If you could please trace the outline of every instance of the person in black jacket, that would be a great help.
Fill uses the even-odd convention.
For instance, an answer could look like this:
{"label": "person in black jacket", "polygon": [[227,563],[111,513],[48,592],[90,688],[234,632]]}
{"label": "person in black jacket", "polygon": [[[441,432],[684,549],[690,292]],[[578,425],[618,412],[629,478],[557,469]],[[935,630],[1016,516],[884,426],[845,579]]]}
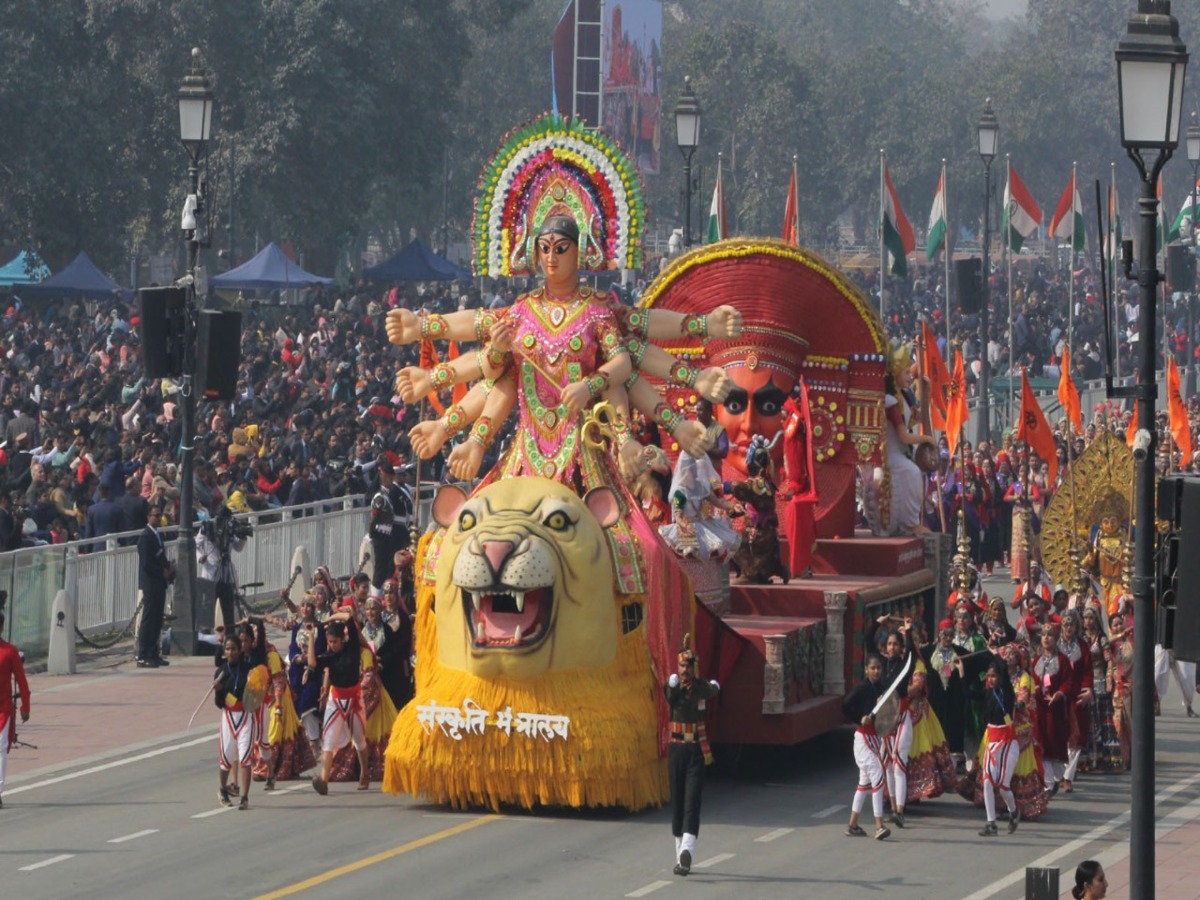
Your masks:
{"label": "person in black jacket", "polygon": [[995,836],[998,832],[996,821],[996,792],[1000,794],[1008,810],[1008,830],[1010,834],[1016,831],[1020,815],[1011,787],[1011,781],[1017,765],[1019,749],[1012,718],[1016,705],[1015,695],[1006,663],[997,656],[986,669],[984,696],[984,715],[986,726],[986,747],[983,769],[983,790],[987,823],[979,833],[982,837]]}
{"label": "person in black jacket", "polygon": [[685,635],[684,646],[677,656],[678,671],[670,676],[663,688],[670,715],[670,741],[668,749],[668,774],[671,792],[672,812],[672,827],[676,848],[676,862],[673,873],[682,877],[689,874],[698,837],[705,767],[712,759],[705,728],[706,701],[719,695],[719,685],[715,680],[703,681],[696,676],[697,659]]}
{"label": "person in black jacket", "polygon": [[842,709],[845,719],[857,726],[854,739],[854,757],[859,769],[859,779],[846,832],[847,836],[860,837],[867,834],[857,823],[868,792],[871,796],[875,825],[875,839],[883,840],[890,836],[890,830],[883,823],[883,798],[884,772],[880,757],[881,741],[875,730],[873,709],[885,690],[882,679],[883,667],[881,658],[872,652],[867,658],[865,666],[866,679],[855,687],[843,700]]}
{"label": "person in black jacket", "polygon": [[164,617],[167,587],[173,582],[175,575],[175,565],[168,559],[161,533],[151,524],[147,524],[139,536],[137,545],[139,562],[138,578],[142,596],[142,611],[137,633],[137,667],[142,668],[154,668],[170,665],[161,655],[160,639]]}

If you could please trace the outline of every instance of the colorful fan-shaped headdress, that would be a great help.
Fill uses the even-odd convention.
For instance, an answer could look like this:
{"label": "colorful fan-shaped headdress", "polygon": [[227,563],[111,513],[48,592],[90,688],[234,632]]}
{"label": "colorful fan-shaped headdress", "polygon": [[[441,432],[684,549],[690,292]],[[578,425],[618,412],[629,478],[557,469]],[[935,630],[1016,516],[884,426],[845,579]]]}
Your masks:
{"label": "colorful fan-shaped headdress", "polygon": [[637,168],[612,138],[577,121],[547,114],[508,133],[481,176],[473,226],[475,248],[474,267],[477,275],[505,276],[529,274],[534,270],[534,238],[541,223],[548,215],[567,215],[574,219],[580,230],[581,269],[600,270],[611,260],[621,267],[635,268],[641,265],[641,235],[645,220],[644,194]]}

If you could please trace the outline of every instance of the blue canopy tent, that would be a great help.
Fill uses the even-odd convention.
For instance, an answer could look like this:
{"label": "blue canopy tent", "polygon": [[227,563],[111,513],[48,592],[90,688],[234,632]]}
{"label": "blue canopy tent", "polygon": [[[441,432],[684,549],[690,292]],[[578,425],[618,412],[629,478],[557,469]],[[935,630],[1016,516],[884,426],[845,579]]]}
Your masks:
{"label": "blue canopy tent", "polygon": [[435,253],[418,238],[414,238],[404,249],[386,261],[363,271],[363,278],[370,280],[404,282],[470,280],[473,276],[468,270],[454,264]]}
{"label": "blue canopy tent", "polygon": [[37,256],[26,251],[22,251],[19,255],[0,268],[0,287],[7,287],[40,282],[50,275],[50,271]]}
{"label": "blue canopy tent", "polygon": [[117,283],[101,272],[84,252],[80,252],[73,261],[60,271],[36,284],[22,285],[17,291],[23,299],[40,298],[61,298],[105,300],[124,293]]}
{"label": "blue canopy tent", "polygon": [[211,277],[208,283],[217,290],[285,290],[316,285],[331,285],[335,283],[334,279],[315,275],[306,271],[287,257],[277,243],[271,242],[252,259],[224,274]]}

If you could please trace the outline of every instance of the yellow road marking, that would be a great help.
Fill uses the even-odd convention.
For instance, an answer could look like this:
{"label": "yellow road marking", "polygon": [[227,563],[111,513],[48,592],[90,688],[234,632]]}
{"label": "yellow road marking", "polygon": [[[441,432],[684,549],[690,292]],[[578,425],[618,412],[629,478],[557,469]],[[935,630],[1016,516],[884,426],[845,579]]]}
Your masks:
{"label": "yellow road marking", "polygon": [[258,896],[255,900],[275,900],[301,892],[328,882],[344,874],[350,873],[393,858],[501,819],[501,815],[487,815],[459,824],[435,833],[328,871],[269,893]]}

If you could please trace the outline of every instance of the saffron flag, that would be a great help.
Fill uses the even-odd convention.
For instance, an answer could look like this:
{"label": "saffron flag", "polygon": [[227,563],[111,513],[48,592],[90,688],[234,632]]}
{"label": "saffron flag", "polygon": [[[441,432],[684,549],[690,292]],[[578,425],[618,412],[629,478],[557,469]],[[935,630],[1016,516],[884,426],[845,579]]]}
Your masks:
{"label": "saffron flag", "polygon": [[1085,237],[1083,209],[1081,199],[1077,189],[1074,172],[1057,205],[1049,227],[1050,236],[1060,240],[1069,241],[1074,251],[1079,252],[1084,249]]}
{"label": "saffron flag", "polygon": [[1057,475],[1057,447],[1054,436],[1028,381],[1025,367],[1022,367],[1022,394],[1019,423],[1017,437],[1028,445],[1049,467],[1048,485],[1053,486]]}
{"label": "saffron flag", "polygon": [[1181,387],[1179,371],[1174,356],[1168,356],[1167,387],[1170,432],[1181,455],[1181,465],[1186,465],[1190,462],[1193,452],[1193,443],[1186,405],[1181,396]]}
{"label": "saffron flag", "polygon": [[893,257],[891,273],[902,277],[907,275],[907,254],[915,250],[915,238],[912,228],[901,207],[889,171],[885,165],[884,172],[885,187],[882,202],[882,227],[884,244]]}
{"label": "saffron flag", "polygon": [[947,230],[946,215],[945,174],[944,169],[939,180],[929,219],[927,246],[927,260],[932,261],[938,252],[945,247]]}
{"label": "saffron flag", "polygon": [[937,342],[927,321],[922,320],[922,369],[930,384],[930,404],[931,424],[938,430],[945,430],[948,407],[947,395],[952,379],[939,350]]}
{"label": "saffron flag", "polygon": [[1135,400],[1131,417],[1127,426],[1125,435],[1127,446],[1133,448],[1138,427],[1138,401]]}
{"label": "saffron flag", "polygon": [[961,350],[956,350],[954,370],[947,392],[947,408],[945,428],[949,454],[953,457],[958,446],[962,430],[968,419],[964,366]]}
{"label": "saffron flag", "polygon": [[799,247],[798,222],[798,188],[795,168],[793,169],[787,195],[782,233],[782,239],[793,246]]}
{"label": "saffron flag", "polygon": [[711,203],[707,229],[706,242],[713,243],[724,239],[727,235],[727,225],[723,192],[721,168],[719,164]]}
{"label": "saffron flag", "polygon": [[1075,434],[1081,434],[1083,430],[1082,413],[1078,391],[1070,375],[1070,352],[1068,347],[1064,345],[1058,389],[1058,399],[1071,424]]}
{"label": "saffron flag", "polygon": [[1121,258],[1122,225],[1119,213],[1119,204],[1115,180],[1109,191],[1109,208],[1108,212],[1109,220],[1109,237],[1108,256],[1110,263]]}
{"label": "saffron flag", "polygon": [[1003,231],[1007,245],[1013,253],[1019,253],[1025,239],[1031,236],[1042,221],[1042,212],[1019,177],[1014,167],[1010,164],[1008,182],[1005,188],[1004,198]]}

